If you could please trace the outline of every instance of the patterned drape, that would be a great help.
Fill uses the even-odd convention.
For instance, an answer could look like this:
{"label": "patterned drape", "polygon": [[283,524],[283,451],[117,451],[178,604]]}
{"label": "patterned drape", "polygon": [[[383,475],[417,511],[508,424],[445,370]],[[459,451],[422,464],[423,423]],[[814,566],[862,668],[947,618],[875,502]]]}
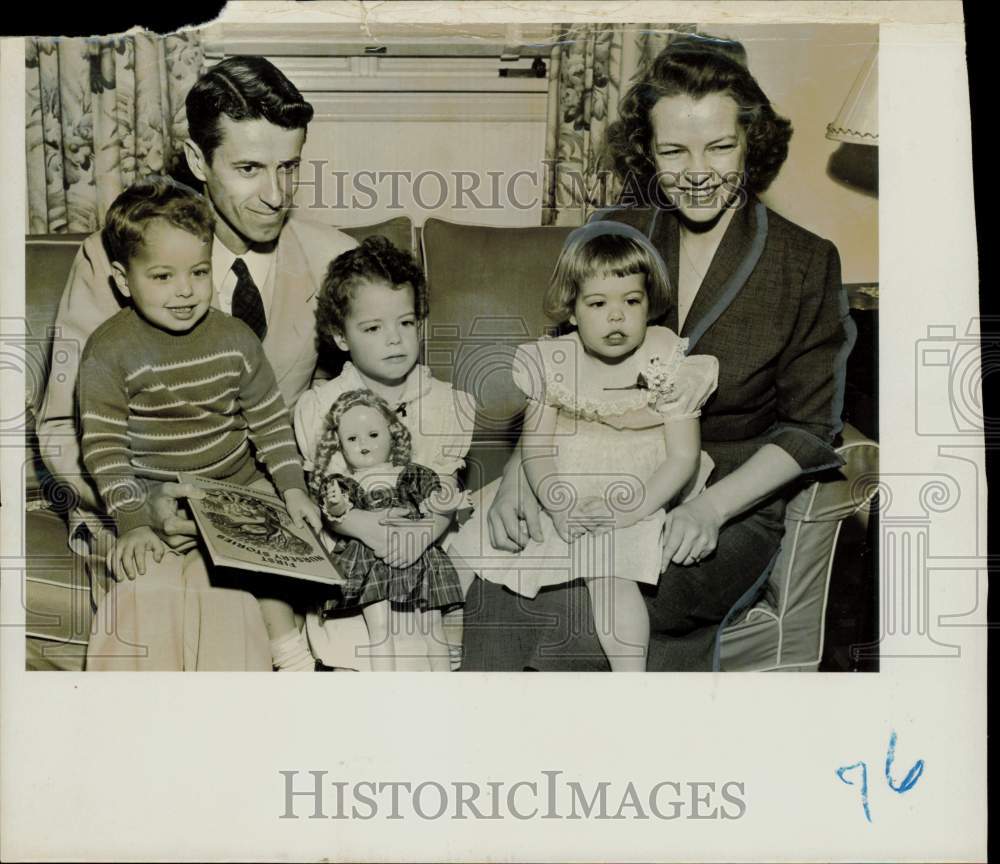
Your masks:
{"label": "patterned drape", "polygon": [[29,233],[88,233],[101,227],[108,206],[121,191],[139,178],[153,173],[169,173],[182,155],[182,143],[187,134],[184,98],[202,71],[204,56],[198,32],[163,37],[144,33],[97,39],[27,38],[26,43],[26,145]]}
{"label": "patterned drape", "polygon": [[620,192],[620,183],[614,178],[605,148],[605,130],[617,117],[619,101],[633,82],[641,78],[657,55],[669,42],[671,34],[693,30],[695,25],[587,25],[565,26],[556,29],[556,43],[551,55],[545,160],[546,170],[545,199],[542,218],[543,225],[581,225],[594,209],[612,205]]}

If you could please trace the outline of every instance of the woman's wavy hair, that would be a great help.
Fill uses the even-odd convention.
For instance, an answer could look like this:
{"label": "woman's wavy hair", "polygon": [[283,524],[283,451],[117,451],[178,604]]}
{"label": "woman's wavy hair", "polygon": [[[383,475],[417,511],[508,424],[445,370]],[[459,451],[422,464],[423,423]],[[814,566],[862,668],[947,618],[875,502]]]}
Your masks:
{"label": "woman's wavy hair", "polygon": [[685,34],[675,38],[656,58],[646,75],[629,89],[620,104],[619,119],[608,127],[607,144],[615,172],[628,188],[632,188],[649,204],[657,168],[651,154],[653,132],[650,115],[652,109],[661,98],[682,95],[698,99],[710,94],[721,93],[730,96],[739,108],[738,121],[745,135],[746,145],[744,188],[755,195],[764,192],[776,176],[787,157],[792,128],[790,121],[776,113],[747,66],[745,49],[740,42],[697,34]]}
{"label": "woman's wavy hair", "polygon": [[575,304],[583,282],[596,276],[624,277],[641,273],[645,278],[645,289],[648,302],[648,320],[654,320],[665,313],[673,299],[665,266],[659,254],[642,233],[622,223],[610,221],[596,221],[587,223],[571,232],[566,239],[543,299],[543,310],[549,318],[559,324],[565,324],[574,312]]}
{"label": "woman's wavy hair", "polygon": [[329,264],[317,299],[316,320],[317,333],[322,347],[336,357],[340,350],[332,337],[343,333],[344,324],[357,290],[364,282],[383,281],[396,290],[407,284],[412,287],[414,295],[414,311],[417,321],[423,321],[429,313],[428,297],[424,275],[412,254],[398,248],[382,234],[364,238],[358,246],[339,255]]}
{"label": "woman's wavy hair", "polygon": [[341,420],[348,411],[357,406],[365,406],[378,410],[385,418],[391,439],[390,462],[397,466],[405,466],[411,459],[411,434],[385,400],[370,390],[356,389],[344,393],[339,396],[328,411],[324,423],[324,431],[318,444],[313,462],[314,466],[309,485],[311,493],[318,497],[322,481],[333,456],[341,451],[338,433]]}

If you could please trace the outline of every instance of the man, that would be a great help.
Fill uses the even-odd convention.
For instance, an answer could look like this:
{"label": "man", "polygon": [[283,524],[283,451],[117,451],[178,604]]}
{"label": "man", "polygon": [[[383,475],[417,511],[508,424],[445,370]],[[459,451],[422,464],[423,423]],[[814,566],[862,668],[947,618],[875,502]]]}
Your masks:
{"label": "man", "polygon": [[[260,57],[231,57],[217,64],[195,83],[186,100],[190,139],[184,143],[188,167],[202,185],[216,218],[212,257],[215,307],[242,318],[258,334],[289,408],[309,385],[317,365],[314,319],[315,299],[328,262],[356,244],[339,230],[289,217],[306,131],[314,109],[275,66]],[[103,598],[88,651],[88,669],[271,668],[257,604],[244,592],[211,587],[204,572],[183,572],[179,556],[167,555],[168,567],[154,567],[135,581],[112,585],[113,597]],[[81,462],[75,403],[80,354],[89,335],[127,302],[112,285],[111,266],[97,232],[84,241],[75,260],[57,313],[56,327],[70,349],[53,361],[39,424],[41,455],[55,478],[73,486],[80,503],[70,523],[71,546],[90,560],[93,584],[99,588],[104,576],[103,560],[111,540],[99,516],[100,502]],[[157,532],[177,551],[192,547],[196,529],[177,501],[194,490],[167,482],[145,504],[152,512]],[[115,617],[110,623],[101,620],[104,612]]]}

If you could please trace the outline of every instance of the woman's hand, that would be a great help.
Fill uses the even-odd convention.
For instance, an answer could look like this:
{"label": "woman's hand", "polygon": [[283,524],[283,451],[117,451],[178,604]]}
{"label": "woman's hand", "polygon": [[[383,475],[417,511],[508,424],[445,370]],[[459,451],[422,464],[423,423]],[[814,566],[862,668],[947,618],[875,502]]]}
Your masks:
{"label": "woman's hand", "polygon": [[301,529],[307,524],[316,532],[320,532],[323,527],[321,512],[317,504],[301,489],[294,488],[286,491],[283,496],[286,508],[295,526]]}
{"label": "woman's hand", "polygon": [[516,552],[521,551],[531,539],[541,543],[544,539],[540,517],[541,510],[537,498],[524,478],[519,462],[515,471],[505,472],[496,495],[487,516],[491,544],[495,549]]}
{"label": "woman's hand", "polygon": [[675,508],[667,513],[662,548],[661,569],[665,570],[671,562],[685,566],[695,563],[713,552],[717,545],[719,531],[724,521],[722,515],[713,503],[709,494],[705,493]]}
{"label": "woman's hand", "polygon": [[112,555],[112,574],[115,580],[120,582],[124,579],[135,580],[138,575],[146,575],[146,555],[151,553],[158,564],[167,550],[166,545],[149,526],[142,526],[130,530],[118,537]]}

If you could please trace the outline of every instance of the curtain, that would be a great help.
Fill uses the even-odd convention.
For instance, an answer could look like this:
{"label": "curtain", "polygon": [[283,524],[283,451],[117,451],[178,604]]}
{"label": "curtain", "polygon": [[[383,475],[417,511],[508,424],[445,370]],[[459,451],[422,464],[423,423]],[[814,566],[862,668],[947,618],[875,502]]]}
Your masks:
{"label": "curtain", "polygon": [[154,173],[170,173],[183,156],[182,143],[187,135],[184,99],[201,72],[205,61],[198,32],[163,37],[144,33],[101,39],[26,38],[26,148],[29,233],[85,233],[100,229],[108,206],[121,191],[137,179]]}
{"label": "curtain", "polygon": [[632,84],[643,76],[659,52],[668,44],[672,34],[694,30],[694,25],[592,25],[558,26],[550,63],[545,163],[546,175],[542,225],[578,225],[583,223],[593,210],[615,204],[621,185],[613,175],[605,144],[606,129],[617,117],[620,99]]}

